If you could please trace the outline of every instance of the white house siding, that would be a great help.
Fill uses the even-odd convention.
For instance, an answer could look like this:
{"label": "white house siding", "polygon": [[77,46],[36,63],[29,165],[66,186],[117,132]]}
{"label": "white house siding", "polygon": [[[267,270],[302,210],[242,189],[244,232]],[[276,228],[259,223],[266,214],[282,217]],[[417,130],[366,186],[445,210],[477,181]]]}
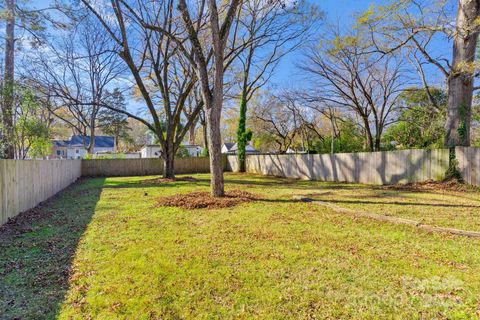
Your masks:
{"label": "white house siding", "polygon": [[[86,148],[82,146],[77,146],[79,147],[71,147],[67,148],[67,159],[82,159],[86,156],[87,152]],[[94,147],[93,154],[98,153],[113,152],[115,148],[105,147]]]}
{"label": "white house siding", "polygon": [[141,149],[141,158],[159,158],[161,154],[161,150],[160,146],[150,145],[146,146]]}
{"label": "white house siding", "polygon": [[85,147],[68,147],[67,150],[67,159],[81,159],[87,154],[86,149]]}

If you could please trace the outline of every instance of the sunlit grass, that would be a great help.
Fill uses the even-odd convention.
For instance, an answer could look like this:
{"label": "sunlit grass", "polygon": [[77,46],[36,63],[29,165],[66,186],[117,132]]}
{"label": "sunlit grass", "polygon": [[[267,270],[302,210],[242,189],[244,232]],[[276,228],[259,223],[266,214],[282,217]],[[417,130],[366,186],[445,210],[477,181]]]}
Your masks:
{"label": "sunlit grass", "polygon": [[[292,195],[330,193],[344,199],[354,199],[371,192],[371,187],[288,180],[249,175],[227,174],[227,189],[243,189],[259,195],[261,200],[226,209],[192,211],[167,207],[156,207],[157,197],[209,189],[208,175],[195,175],[199,182],[178,182],[161,185],[141,182],[153,177],[109,178],[104,182],[94,213],[75,247],[69,283],[64,296],[56,301],[55,317],[62,319],[312,319],[366,318],[427,319],[435,318],[466,319],[478,317],[480,306],[480,241],[471,239],[423,232],[411,227],[394,225],[338,214],[319,205],[292,201]],[[93,201],[95,194],[83,191],[84,197],[74,202],[61,198],[53,205],[81,216],[82,201]],[[9,314],[27,318],[43,307],[34,304],[24,309],[1,305]],[[33,243],[32,236],[22,235],[9,244],[13,248],[21,243]],[[94,191],[99,180],[90,180],[76,187]],[[0,274],[2,263],[17,256],[16,252],[0,253]],[[37,229],[41,237],[60,237],[55,226],[50,233]],[[13,287],[3,276],[0,280],[0,293]],[[45,294],[40,286],[32,296],[32,304]],[[20,276],[18,271],[7,271],[6,276],[12,278]],[[31,290],[17,283],[16,292]],[[430,194],[417,195],[428,202]],[[432,202],[439,202],[433,195]],[[16,259],[23,259],[25,252]],[[432,210],[424,210],[426,216]]]}

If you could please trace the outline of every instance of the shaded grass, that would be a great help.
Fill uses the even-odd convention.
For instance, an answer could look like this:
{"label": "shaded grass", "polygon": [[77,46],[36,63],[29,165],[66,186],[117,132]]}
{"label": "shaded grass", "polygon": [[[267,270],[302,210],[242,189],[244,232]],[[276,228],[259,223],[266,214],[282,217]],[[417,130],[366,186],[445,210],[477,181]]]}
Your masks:
{"label": "shaded grass", "polygon": [[100,196],[103,179],[96,179],[75,185],[62,192],[59,196],[32,210],[19,216],[14,220],[0,228],[0,319],[31,319],[54,318],[60,306],[69,287],[68,283],[71,263],[79,240],[94,213],[96,203]]}
{"label": "shaded grass", "polygon": [[[155,207],[158,197],[208,190],[208,175],[196,175],[197,182],[174,182],[162,185],[141,183],[145,178],[110,178],[105,181],[91,180],[86,183],[94,189],[103,184],[101,196],[96,204],[93,217],[84,217],[89,223],[76,247],[68,290],[59,309],[53,308],[46,319],[54,315],[61,319],[321,319],[329,318],[472,319],[479,315],[480,279],[480,241],[438,234],[429,234],[412,228],[345,216],[314,204],[293,202],[292,194],[330,192],[332,197],[338,193],[342,197],[357,196],[359,192],[377,192],[370,187],[287,180],[249,175],[226,174],[227,189],[242,189],[258,195],[262,200],[243,204],[236,207],[212,210],[186,210],[168,207]],[[69,212],[79,206],[67,202],[51,204]],[[7,255],[0,253],[0,261],[25,258],[12,252]],[[27,318],[39,307],[36,303],[21,315]],[[10,284],[1,278],[0,287],[10,289]],[[404,195],[393,193],[390,197],[403,200]],[[16,238],[9,245],[18,245]],[[12,295],[21,294],[21,287]],[[37,288],[41,296],[43,288]]]}

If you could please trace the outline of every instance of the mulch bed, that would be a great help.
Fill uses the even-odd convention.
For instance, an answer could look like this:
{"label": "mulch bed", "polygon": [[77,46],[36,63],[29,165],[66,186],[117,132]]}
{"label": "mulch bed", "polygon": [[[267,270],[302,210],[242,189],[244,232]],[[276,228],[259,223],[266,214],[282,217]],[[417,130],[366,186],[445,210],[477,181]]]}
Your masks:
{"label": "mulch bed", "polygon": [[443,181],[431,181],[411,183],[406,184],[388,185],[379,187],[382,189],[388,190],[409,191],[456,191],[461,192],[478,190],[478,188],[465,184],[455,179]]}
{"label": "mulch bed", "polygon": [[257,196],[249,192],[238,190],[232,190],[226,192],[224,197],[212,197],[209,192],[195,192],[164,197],[160,198],[158,201],[157,207],[162,206],[178,207],[191,210],[196,209],[214,209],[232,207],[244,203],[258,200]]}
{"label": "mulch bed", "polygon": [[199,181],[195,178],[190,176],[184,176],[186,177],[174,178],[175,179],[167,178],[157,178],[140,181],[144,184],[161,183],[169,183],[182,181],[185,182],[195,182]]}

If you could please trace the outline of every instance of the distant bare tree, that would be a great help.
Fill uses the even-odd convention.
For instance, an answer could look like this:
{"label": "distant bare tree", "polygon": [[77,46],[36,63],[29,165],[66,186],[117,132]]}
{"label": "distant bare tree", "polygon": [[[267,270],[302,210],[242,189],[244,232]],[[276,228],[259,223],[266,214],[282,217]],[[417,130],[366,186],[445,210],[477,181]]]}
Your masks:
{"label": "distant bare tree", "polygon": [[145,116],[121,110],[117,110],[142,123],[154,133],[162,148],[162,157],[164,161],[164,177],[174,178],[174,158],[176,153],[189,129],[196,120],[201,109],[202,104],[196,104],[190,112],[185,112],[186,103],[197,81],[197,76],[190,60],[194,54],[192,49],[184,45],[186,35],[178,19],[174,16],[175,12],[174,1],[170,0],[154,2],[130,2],[119,0],[111,0],[109,8],[99,8],[87,0],[81,1],[100,22],[103,30],[117,45],[119,49],[117,53],[128,67],[133,79],[137,95],[141,97],[145,103],[147,112]]}
{"label": "distant bare tree", "polygon": [[393,120],[392,116],[395,109],[398,95],[405,87],[407,81],[402,69],[402,62],[394,56],[380,56],[374,53],[366,53],[365,44],[359,35],[343,36],[337,33],[332,40],[326,42],[322,49],[315,47],[310,48],[306,54],[306,61],[301,67],[310,77],[311,81],[315,84],[314,93],[319,101],[355,113],[360,117],[366,136],[368,150],[375,151],[380,149],[381,137],[384,130]]}
{"label": "distant bare tree", "polygon": [[236,34],[246,42],[250,39],[247,46],[239,56],[239,71],[238,80],[240,92],[239,96],[240,104],[240,112],[237,133],[237,155],[239,163],[239,172],[245,172],[245,149],[247,141],[246,119],[248,103],[256,92],[269,81],[280,61],[284,56],[299,48],[309,40],[312,27],[318,22],[321,15],[315,6],[311,6],[302,1],[293,3],[282,0],[267,1],[259,0],[243,2],[240,8],[235,30]]}
{"label": "distant bare tree", "polygon": [[291,101],[283,101],[277,96],[270,94],[267,98],[257,104],[253,110],[253,117],[259,124],[257,130],[267,133],[272,137],[276,145],[277,152],[284,153],[291,147],[297,137],[301,132],[302,119],[297,105]]}
{"label": "distant bare tree", "polygon": [[[51,110],[56,116],[67,123],[79,133],[91,137],[89,142],[85,141],[87,152],[91,154],[94,148],[95,132],[97,125],[97,117],[101,107],[104,106],[104,100],[107,89],[123,73],[124,67],[117,58],[114,46],[109,37],[99,30],[99,25],[92,19],[86,18],[79,23],[77,27],[67,34],[59,41],[54,42],[44,54],[40,55],[36,61],[37,68],[33,72],[32,80],[38,82],[38,87],[42,89],[45,95],[52,101]],[[71,116],[65,117],[65,111]]]}

